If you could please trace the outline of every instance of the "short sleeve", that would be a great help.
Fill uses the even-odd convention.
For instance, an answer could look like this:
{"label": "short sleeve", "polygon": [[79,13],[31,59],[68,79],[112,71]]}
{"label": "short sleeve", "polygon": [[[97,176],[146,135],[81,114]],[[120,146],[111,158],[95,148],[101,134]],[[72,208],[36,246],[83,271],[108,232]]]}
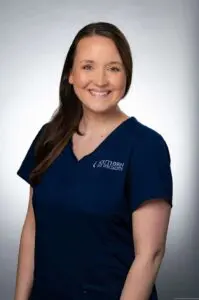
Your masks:
{"label": "short sleeve", "polygon": [[135,211],[145,200],[162,199],[166,200],[172,208],[173,184],[170,162],[171,163],[170,155],[168,147],[165,141],[162,136],[157,133],[152,135],[152,136],[140,139],[138,143],[133,146],[132,150],[127,177],[127,196],[129,204],[130,204],[131,212]]}
{"label": "short sleeve", "polygon": [[31,171],[36,167],[36,163],[35,146],[37,141],[45,126],[46,125],[43,125],[35,137],[30,146],[19,168],[17,172],[18,177],[19,176],[32,186],[32,185],[29,178]]}

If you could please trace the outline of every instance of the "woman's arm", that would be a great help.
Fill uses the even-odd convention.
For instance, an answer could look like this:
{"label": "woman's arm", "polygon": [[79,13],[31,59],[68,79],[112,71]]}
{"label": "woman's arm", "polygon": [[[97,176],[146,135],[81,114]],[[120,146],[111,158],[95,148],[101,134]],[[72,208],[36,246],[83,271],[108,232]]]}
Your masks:
{"label": "woman's arm", "polygon": [[28,300],[32,286],[33,279],[34,257],[35,235],[35,221],[33,209],[32,204],[32,200],[33,190],[31,186],[30,188],[29,199],[29,203],[27,212],[26,216],[21,235],[19,251],[18,262],[16,281],[15,300]]}
{"label": "woman's arm", "polygon": [[135,248],[135,259],[130,269],[124,285],[120,300],[148,300],[152,291],[165,251],[166,240],[171,209],[170,205],[163,200],[150,200],[141,205],[133,214],[132,220],[134,244]]}

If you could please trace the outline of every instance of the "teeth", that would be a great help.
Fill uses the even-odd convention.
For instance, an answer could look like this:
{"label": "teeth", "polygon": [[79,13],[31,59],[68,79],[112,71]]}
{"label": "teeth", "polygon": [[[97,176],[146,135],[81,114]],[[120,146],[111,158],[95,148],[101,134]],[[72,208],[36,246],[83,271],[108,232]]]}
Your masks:
{"label": "teeth", "polygon": [[99,92],[91,90],[90,91],[91,95],[96,96],[107,96],[109,92]]}

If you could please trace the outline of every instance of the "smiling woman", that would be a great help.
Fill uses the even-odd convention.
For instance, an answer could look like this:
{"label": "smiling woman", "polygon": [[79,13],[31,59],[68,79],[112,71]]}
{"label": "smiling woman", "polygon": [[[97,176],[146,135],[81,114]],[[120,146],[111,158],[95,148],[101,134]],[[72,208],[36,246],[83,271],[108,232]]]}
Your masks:
{"label": "smiling woman", "polygon": [[132,59],[129,45],[123,33],[113,24],[101,22],[87,25],[78,32],[69,50],[64,65],[60,85],[60,106],[49,122],[42,127],[32,143],[17,173],[30,184],[29,206],[21,237],[15,300],[83,300],[157,300],[155,281],[165,249],[166,238],[172,200],[172,179],[169,150],[165,141],[160,134],[141,123],[133,116],[128,116],[120,110],[118,104],[126,95],[130,87],[132,75]]}
{"label": "smiling woman", "polygon": [[[115,44],[110,38],[99,36],[90,36],[92,37],[83,38],[78,44],[74,61],[73,67],[69,76],[69,81],[72,85],[76,94],[86,108],[96,112],[101,112],[106,111],[116,105],[120,101],[124,94],[126,86],[126,72],[122,60]],[[88,57],[91,59],[83,59]]]}

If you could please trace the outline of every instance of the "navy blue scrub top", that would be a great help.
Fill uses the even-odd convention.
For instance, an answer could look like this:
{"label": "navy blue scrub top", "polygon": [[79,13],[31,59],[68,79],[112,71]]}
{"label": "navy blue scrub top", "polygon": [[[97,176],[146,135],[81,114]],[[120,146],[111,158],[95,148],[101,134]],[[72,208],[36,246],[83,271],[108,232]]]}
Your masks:
{"label": "navy blue scrub top", "polygon": [[[160,134],[140,122],[134,117],[130,117],[121,124],[91,153],[78,161],[73,152],[71,139],[60,155],[52,164],[44,174],[41,181],[38,185],[33,186],[33,206],[36,223],[34,280],[30,300],[119,300],[127,274],[135,257],[132,233],[132,213],[146,200],[158,198],[164,198],[172,206],[172,176],[170,166],[170,156],[167,144]],[[17,173],[21,177],[29,183],[29,174],[35,165],[34,146],[43,126],[32,143]],[[158,300],[156,286],[154,285],[150,300]]]}

